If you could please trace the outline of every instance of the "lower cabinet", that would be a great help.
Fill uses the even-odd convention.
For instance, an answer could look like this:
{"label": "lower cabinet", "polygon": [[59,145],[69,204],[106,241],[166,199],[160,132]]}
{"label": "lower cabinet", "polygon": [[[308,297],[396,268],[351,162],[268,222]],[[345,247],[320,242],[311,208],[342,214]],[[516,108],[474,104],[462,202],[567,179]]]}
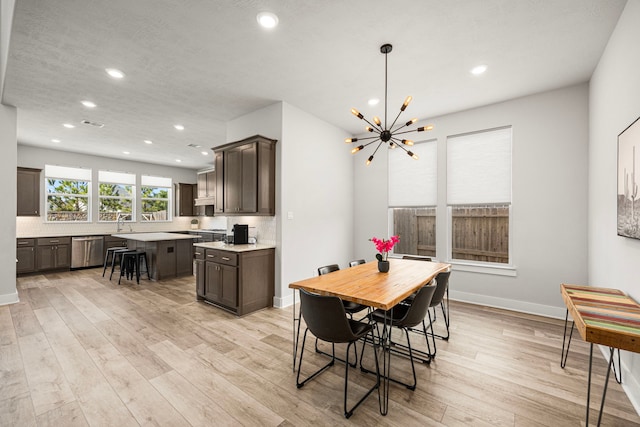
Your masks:
{"label": "lower cabinet", "polygon": [[197,299],[205,300],[238,315],[243,315],[263,308],[272,306],[274,291],[274,249],[264,249],[241,252],[228,251],[215,249],[205,249],[198,247],[196,251],[196,281]]}
{"label": "lower cabinet", "polygon": [[24,273],[28,273],[36,271],[36,262],[35,239],[17,239],[16,256],[17,260],[16,271],[17,274]]}
{"label": "lower cabinet", "polygon": [[69,268],[71,259],[70,255],[70,237],[60,237],[58,238],[41,238],[37,239],[36,260],[36,270],[48,270]]}

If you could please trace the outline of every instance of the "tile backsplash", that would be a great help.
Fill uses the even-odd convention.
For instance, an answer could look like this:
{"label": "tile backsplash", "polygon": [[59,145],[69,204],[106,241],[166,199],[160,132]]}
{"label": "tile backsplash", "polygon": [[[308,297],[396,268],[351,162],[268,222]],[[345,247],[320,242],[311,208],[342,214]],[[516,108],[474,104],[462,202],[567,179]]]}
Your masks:
{"label": "tile backsplash", "polygon": [[[42,217],[16,217],[16,237],[20,238],[33,237],[68,236],[87,234],[116,234],[116,223],[52,223],[44,222]],[[268,244],[276,244],[276,224],[275,217],[256,217],[252,216],[234,217],[195,217],[199,221],[198,229],[226,229],[230,235],[234,224],[247,224],[251,227],[255,227],[258,242]],[[191,221],[194,217],[175,217],[171,222],[147,223],[138,222],[129,224],[125,223],[120,233],[137,232],[159,232],[191,230]]]}

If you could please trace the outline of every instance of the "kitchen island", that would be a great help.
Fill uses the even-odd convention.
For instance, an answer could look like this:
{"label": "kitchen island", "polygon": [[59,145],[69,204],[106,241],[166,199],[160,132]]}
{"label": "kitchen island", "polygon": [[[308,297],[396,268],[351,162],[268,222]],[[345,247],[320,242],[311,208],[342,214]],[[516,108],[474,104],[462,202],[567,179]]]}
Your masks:
{"label": "kitchen island", "polygon": [[202,300],[240,316],[273,305],[275,274],[275,245],[255,244],[228,245],[221,242],[209,242],[207,243],[195,243],[196,273],[196,294],[198,300]]}
{"label": "kitchen island", "polygon": [[152,280],[164,280],[193,274],[193,240],[201,236],[188,234],[161,232],[155,232],[151,233],[133,233],[115,234],[111,236],[127,240],[127,248],[141,250],[146,252],[147,259],[149,263],[149,272]]}

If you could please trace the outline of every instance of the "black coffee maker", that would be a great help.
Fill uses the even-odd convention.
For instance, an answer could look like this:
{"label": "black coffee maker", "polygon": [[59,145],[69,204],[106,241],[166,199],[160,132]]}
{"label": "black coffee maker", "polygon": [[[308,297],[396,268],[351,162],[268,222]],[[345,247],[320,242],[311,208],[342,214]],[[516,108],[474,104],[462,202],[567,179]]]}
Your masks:
{"label": "black coffee maker", "polygon": [[235,224],[232,230],[233,234],[233,244],[248,244],[248,225],[244,224]]}

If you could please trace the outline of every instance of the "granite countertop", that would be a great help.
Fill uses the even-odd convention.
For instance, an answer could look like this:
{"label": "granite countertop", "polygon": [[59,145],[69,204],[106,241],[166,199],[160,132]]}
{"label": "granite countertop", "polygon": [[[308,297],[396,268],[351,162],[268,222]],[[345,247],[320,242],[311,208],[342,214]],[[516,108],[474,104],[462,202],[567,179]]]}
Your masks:
{"label": "granite countertop", "polygon": [[203,248],[212,249],[218,249],[233,252],[244,252],[267,249],[272,249],[277,247],[275,245],[267,244],[239,244],[241,245],[226,244],[223,242],[203,242],[201,243],[194,243],[194,246]]}
{"label": "granite countertop", "polygon": [[[147,232],[136,232],[138,231],[128,232],[124,231],[118,232],[111,232],[107,231],[105,232],[64,232],[60,233],[56,232],[50,232],[39,234],[22,234],[24,233],[17,234],[16,238],[20,239],[48,237],[66,237],[89,236],[113,236],[123,234],[133,234],[131,235],[157,233],[149,231]],[[193,233],[222,233],[226,234],[226,230],[217,230],[184,229],[180,230],[169,230],[162,233],[186,233],[184,234]]]}
{"label": "granite countertop", "polygon": [[197,235],[189,234],[184,234],[164,232],[150,232],[146,233],[130,233],[112,234],[113,237],[121,238],[129,240],[133,240],[146,242],[165,241],[188,239],[194,239],[200,236]]}

